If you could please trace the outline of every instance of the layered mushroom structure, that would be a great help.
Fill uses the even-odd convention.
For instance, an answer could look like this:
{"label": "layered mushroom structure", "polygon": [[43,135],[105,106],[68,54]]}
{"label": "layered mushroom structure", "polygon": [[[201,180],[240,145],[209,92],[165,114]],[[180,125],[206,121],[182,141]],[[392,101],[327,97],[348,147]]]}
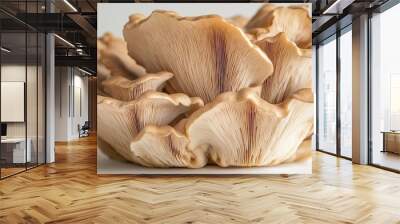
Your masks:
{"label": "layered mushroom structure", "polygon": [[311,48],[312,32],[312,27],[311,18],[309,12],[308,7],[295,6],[291,7],[281,7],[274,5],[267,4],[258,11],[253,18],[249,21],[245,27],[246,30],[251,33],[256,33],[258,37],[257,39],[265,37],[272,37],[276,35],[281,32],[284,32],[290,40],[296,43],[296,45],[302,48]]}
{"label": "layered mushroom structure", "polygon": [[189,118],[186,124],[186,132],[190,140],[189,149],[195,151],[197,147],[208,144],[211,150],[209,152],[211,161],[222,167],[235,166],[247,167],[248,166],[266,166],[279,164],[289,159],[294,155],[301,144],[312,132],[313,124],[313,117],[312,96],[310,88],[301,90],[280,104],[271,104],[261,98],[257,92],[252,89],[245,88],[237,92],[231,92],[222,94],[213,101],[197,111]]}
{"label": "layered mushroom structure", "polygon": [[155,11],[148,17],[138,14],[131,15],[123,30],[124,40],[107,33],[98,40],[98,67],[103,75],[99,78],[98,115],[98,136],[128,161],[148,167],[175,167],[198,168],[213,164],[223,167],[239,167],[272,166],[309,158],[311,154],[310,138],[313,132],[313,97],[311,85],[311,20],[306,9],[302,7],[279,7],[272,5],[265,5],[249,22],[243,17],[238,16],[227,19],[214,15],[194,17],[182,17],[171,11]]}
{"label": "layered mushroom structure", "polygon": [[221,93],[229,91],[237,91],[244,87],[261,85],[273,70],[272,63],[264,53],[250,42],[242,31],[219,16],[183,17],[168,11],[155,11],[147,18],[134,16],[130,17],[130,21],[126,24],[123,33],[127,44],[129,55],[151,72],[166,71],[173,73],[174,77],[168,82],[168,92],[181,92],[202,98],[205,103],[209,102]]}
{"label": "layered mushroom structure", "polygon": [[130,146],[132,140],[148,125],[167,125],[183,114],[195,110],[203,105],[202,99],[195,97],[191,98],[186,95],[177,93],[169,95],[164,93],[151,91],[144,94],[137,99],[128,102],[120,101],[116,99],[107,97],[98,97],[98,111],[99,115],[98,124],[98,135],[126,159],[133,162],[137,162],[141,164],[139,157]]}

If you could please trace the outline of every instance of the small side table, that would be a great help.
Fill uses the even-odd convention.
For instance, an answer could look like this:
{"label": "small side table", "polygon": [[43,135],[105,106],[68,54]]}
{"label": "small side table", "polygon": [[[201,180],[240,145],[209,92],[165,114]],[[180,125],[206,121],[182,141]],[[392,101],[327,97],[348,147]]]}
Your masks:
{"label": "small side table", "polygon": [[380,132],[383,134],[383,148],[382,152],[389,152],[393,153],[400,154],[400,131],[384,131]]}
{"label": "small side table", "polygon": [[[31,150],[32,142],[30,138],[24,139],[26,138],[7,138],[5,139],[1,139],[2,148],[2,152],[4,155],[2,154],[2,160],[5,160],[5,163],[18,164],[26,163],[27,162],[31,162],[32,153]],[[25,148],[25,144],[27,144],[26,150]]]}

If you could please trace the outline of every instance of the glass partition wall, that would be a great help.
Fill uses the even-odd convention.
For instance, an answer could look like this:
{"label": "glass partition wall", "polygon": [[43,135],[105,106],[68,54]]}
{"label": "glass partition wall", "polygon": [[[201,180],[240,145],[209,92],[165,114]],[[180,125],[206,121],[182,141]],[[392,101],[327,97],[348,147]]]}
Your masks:
{"label": "glass partition wall", "polygon": [[350,25],[318,44],[316,58],[317,68],[317,83],[318,87],[317,94],[317,150],[349,159],[352,157],[352,150],[351,146],[352,140],[352,73],[352,42],[351,25]]}
{"label": "glass partition wall", "polygon": [[400,171],[400,65],[398,57],[398,52],[400,52],[400,46],[399,44],[400,34],[396,28],[400,19],[400,3],[387,10],[373,15],[371,19],[371,52],[370,103],[370,139],[372,144],[370,146],[370,162],[374,165],[398,171]]}
{"label": "glass partition wall", "polygon": [[[0,80],[1,84],[0,99],[1,142],[0,147],[0,178],[2,179],[15,174],[45,163],[45,50],[45,35],[8,14],[0,10],[0,45],[1,49],[0,64]],[[20,1],[17,6],[25,12],[36,12],[33,10],[39,10],[39,6],[37,2],[32,2]],[[12,25],[1,22],[6,21]]]}
{"label": "glass partition wall", "polygon": [[352,38],[351,25],[341,31],[340,42],[339,56],[340,72],[340,92],[339,90],[340,98],[340,109],[339,107],[340,115],[340,155],[343,157],[352,158]]}
{"label": "glass partition wall", "polygon": [[327,152],[335,154],[337,146],[336,145],[337,135],[336,114],[336,83],[337,75],[336,68],[337,70],[336,61],[336,36],[332,36],[318,46],[317,54],[318,54],[318,101],[318,149]]}

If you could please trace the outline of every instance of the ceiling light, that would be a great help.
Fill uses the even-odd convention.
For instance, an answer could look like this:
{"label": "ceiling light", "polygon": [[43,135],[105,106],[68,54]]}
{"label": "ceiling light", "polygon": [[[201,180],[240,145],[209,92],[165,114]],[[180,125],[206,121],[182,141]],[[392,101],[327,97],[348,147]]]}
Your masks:
{"label": "ceiling light", "polygon": [[63,42],[73,48],[75,48],[75,45],[74,45],[65,39],[60,36],[56,34],[53,35]]}
{"label": "ceiling light", "polygon": [[90,76],[93,75],[91,73],[85,70],[78,67],[78,71],[79,70],[84,73]]}
{"label": "ceiling light", "polygon": [[78,12],[78,10],[69,2],[67,1],[69,0],[63,0],[65,4],[69,6],[74,12]]}
{"label": "ceiling light", "polygon": [[0,47],[1,51],[3,51],[7,53],[10,53],[12,51],[4,47],[1,47],[1,49]]}

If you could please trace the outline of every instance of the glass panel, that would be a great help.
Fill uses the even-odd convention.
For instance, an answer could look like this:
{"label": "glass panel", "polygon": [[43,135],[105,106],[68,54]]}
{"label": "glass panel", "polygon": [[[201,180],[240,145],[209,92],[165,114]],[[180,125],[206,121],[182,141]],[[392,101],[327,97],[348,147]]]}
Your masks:
{"label": "glass panel", "polygon": [[26,32],[4,33],[1,34],[1,44],[4,50],[1,51],[1,119],[3,132],[2,135],[1,145],[2,177],[8,176],[25,170],[26,161],[30,159],[30,151],[26,152],[26,131],[25,108],[26,74]]}
{"label": "glass panel", "polygon": [[372,19],[372,72],[372,78],[371,83],[372,93],[371,106],[372,110],[371,115],[372,127],[372,163],[393,169],[400,170],[400,105],[399,101],[400,91],[400,64],[397,56],[400,49],[398,42],[400,38],[400,34],[397,30],[392,28],[398,26],[397,24],[400,19],[400,5],[397,5],[392,8],[380,14],[375,15]]}
{"label": "glass panel", "polygon": [[[0,32],[1,56],[0,60],[1,70],[1,108],[2,140],[0,146],[0,177],[2,178],[16,173],[45,162],[45,71],[44,67],[45,63],[45,34],[36,32],[38,30],[32,30],[24,23],[10,17],[6,14],[0,11],[0,20],[5,21],[0,23]],[[0,7],[12,14],[23,16],[25,12],[30,13],[41,13],[45,12],[45,1],[24,1],[26,0],[14,1],[0,1]]]}
{"label": "glass panel", "polygon": [[340,109],[341,131],[341,155],[347,157],[352,158],[352,34],[351,30],[341,35],[340,40],[340,70],[341,68],[340,77]]}
{"label": "glass panel", "polygon": [[[27,150],[31,152],[30,157],[28,161],[27,166],[29,168],[37,166],[38,161],[38,140],[37,136],[38,128],[38,34],[36,30],[32,30],[28,29],[27,33],[27,92],[26,96],[27,96],[26,102],[27,106],[26,111],[27,109]],[[26,13],[37,13],[39,10],[37,1],[27,1],[27,6]],[[34,20],[38,18],[39,17],[33,17]],[[33,21],[31,22],[35,23],[38,21]]]}
{"label": "glass panel", "polygon": [[45,62],[46,58],[45,49],[45,35],[40,33],[38,36],[39,40],[38,41],[38,78],[37,76],[38,84],[38,164],[42,164],[45,163]]}
{"label": "glass panel", "polygon": [[320,150],[326,151],[332,153],[336,153],[336,39],[334,38],[333,40],[325,44],[319,46],[318,51],[318,109],[319,113],[318,116],[319,120],[318,127],[318,146]]}
{"label": "glass panel", "polygon": [[37,65],[38,61],[37,53],[38,37],[36,32],[27,33],[27,60],[27,93],[26,97],[27,109],[27,141],[28,145],[27,149],[31,152],[30,157],[27,164],[28,168],[33,167],[37,165],[37,161],[38,153],[37,155],[38,146],[37,139],[38,125],[37,114],[38,110],[37,103],[38,105],[37,98],[38,98],[37,93],[38,90],[37,85],[37,79],[38,69]]}

